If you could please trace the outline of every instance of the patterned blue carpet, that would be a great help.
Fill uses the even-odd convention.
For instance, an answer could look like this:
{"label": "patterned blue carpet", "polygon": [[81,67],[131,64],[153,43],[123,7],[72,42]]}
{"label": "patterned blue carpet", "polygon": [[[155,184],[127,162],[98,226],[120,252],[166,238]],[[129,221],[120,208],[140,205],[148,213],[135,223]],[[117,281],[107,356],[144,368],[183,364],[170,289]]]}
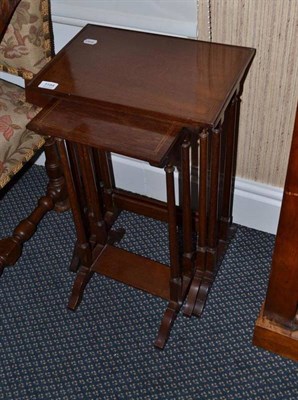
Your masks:
{"label": "patterned blue carpet", "polygon": [[[252,346],[251,342],[255,320],[265,295],[274,236],[240,226],[232,242],[212,290],[204,313],[201,319],[178,316],[165,350],[155,350],[153,343],[167,302],[97,275],[89,283],[82,303],[77,312],[67,311],[66,306],[75,275],[67,271],[75,236],[70,212],[59,215],[53,212],[45,217],[35,235],[25,247],[22,258],[14,268],[6,269],[0,281],[1,346],[0,351],[0,399],[9,400],[150,399],[182,399],[186,400],[205,399],[298,399],[298,383],[297,364]],[[8,235],[19,220],[32,210],[38,197],[44,191],[46,180],[43,167],[34,166],[3,198],[0,205],[0,237]],[[125,212],[121,214],[118,225],[125,225],[128,231],[122,245],[163,262],[167,262],[166,225]],[[128,229],[137,226],[136,230]]]}

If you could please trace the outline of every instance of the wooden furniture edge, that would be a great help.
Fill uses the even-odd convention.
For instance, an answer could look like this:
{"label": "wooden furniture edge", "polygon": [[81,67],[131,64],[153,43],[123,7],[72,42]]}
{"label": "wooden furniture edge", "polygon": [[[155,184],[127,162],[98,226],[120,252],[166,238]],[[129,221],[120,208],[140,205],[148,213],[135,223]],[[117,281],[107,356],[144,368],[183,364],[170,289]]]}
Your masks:
{"label": "wooden furniture edge", "polygon": [[[140,255],[132,253],[123,249],[109,245],[107,245],[102,253],[94,263],[91,270],[112,279],[162,298],[166,300],[170,300],[170,288],[169,284],[170,278],[170,266],[152,260]],[[158,285],[156,285],[156,281],[158,281]]]}
{"label": "wooden furniture edge", "polygon": [[257,346],[282,356],[293,360],[298,362],[298,331],[292,331],[280,325],[275,322],[270,320],[263,315],[263,306],[261,311],[256,321],[255,326],[253,338],[253,345]]}

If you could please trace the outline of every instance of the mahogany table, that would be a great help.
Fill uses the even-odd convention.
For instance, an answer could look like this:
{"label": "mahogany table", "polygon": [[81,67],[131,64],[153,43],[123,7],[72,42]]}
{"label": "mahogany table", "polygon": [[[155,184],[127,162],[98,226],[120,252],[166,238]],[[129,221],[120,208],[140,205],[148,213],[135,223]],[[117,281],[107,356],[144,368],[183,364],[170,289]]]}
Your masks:
{"label": "mahogany table", "polygon": [[[185,149],[183,162],[178,151],[173,151],[175,162],[181,176],[180,194],[185,206],[181,207],[182,220],[192,222],[183,224],[183,253],[177,268],[185,272],[189,282],[187,288],[179,283],[179,290],[184,292],[172,308],[171,295],[168,309],[176,309],[170,316],[166,312],[163,321],[167,323],[166,334],[159,335],[155,345],[163,348],[176,312],[187,294],[184,313],[189,316],[193,314],[199,316],[203,309],[229,236],[232,219],[232,200],[236,162],[240,96],[245,78],[255,54],[255,49],[190,40],[91,25],[87,25],[27,86],[27,96],[30,101],[41,106],[51,103],[30,127],[40,132],[60,137],[58,141],[62,160],[67,155],[66,176],[68,169],[77,181],[87,179],[81,177],[72,160],[87,157],[84,148],[98,148],[100,156],[93,160],[101,174],[103,216],[97,213],[98,220],[104,220],[107,228],[101,235],[107,235],[118,211],[125,209],[169,222],[169,226],[176,226],[174,206],[118,189],[114,184],[108,152],[114,151],[161,166],[166,158],[171,154],[175,143],[181,141],[181,132],[187,132],[190,138],[191,154],[188,162]],[[154,161],[150,156],[152,148],[151,138],[155,129],[162,135],[167,136],[163,128],[174,125],[172,138],[176,137],[171,145],[168,141]],[[109,132],[106,121],[102,127],[106,135],[99,134],[101,125],[107,118],[120,126],[140,129],[134,138],[128,132],[108,144]],[[89,194],[89,202],[95,210],[91,190],[84,188]],[[73,152],[73,143],[79,143],[80,153]],[[73,213],[85,203],[82,199],[73,209]],[[192,245],[192,235],[196,234],[196,247]],[[46,123],[41,121],[44,115],[48,115]],[[183,163],[190,162],[187,168],[182,168]],[[62,139],[66,140],[67,146],[61,144]],[[167,175],[173,169],[171,163]],[[99,235],[94,242],[100,243]],[[185,173],[190,167],[191,175]],[[95,232],[89,232],[94,238]],[[170,240],[170,247],[175,242]],[[98,257],[97,253],[90,258]]]}

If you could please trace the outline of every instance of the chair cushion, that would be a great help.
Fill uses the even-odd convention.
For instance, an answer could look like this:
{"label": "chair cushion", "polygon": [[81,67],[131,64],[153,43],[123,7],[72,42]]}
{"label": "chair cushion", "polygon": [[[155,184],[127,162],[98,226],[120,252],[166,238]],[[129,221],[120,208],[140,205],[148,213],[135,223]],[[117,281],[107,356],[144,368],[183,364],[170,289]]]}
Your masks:
{"label": "chair cushion", "polygon": [[4,71],[10,73],[21,76],[25,79],[32,79],[33,75],[37,73],[51,58],[53,54],[53,45],[49,4],[49,0],[21,0],[12,16],[9,24],[0,44],[0,71]]}
{"label": "chair cushion", "polygon": [[24,163],[30,159],[39,148],[41,148],[46,139],[25,128],[27,124],[41,109],[25,101],[25,90],[11,83],[0,80],[0,188],[4,187],[7,182],[21,169]]}

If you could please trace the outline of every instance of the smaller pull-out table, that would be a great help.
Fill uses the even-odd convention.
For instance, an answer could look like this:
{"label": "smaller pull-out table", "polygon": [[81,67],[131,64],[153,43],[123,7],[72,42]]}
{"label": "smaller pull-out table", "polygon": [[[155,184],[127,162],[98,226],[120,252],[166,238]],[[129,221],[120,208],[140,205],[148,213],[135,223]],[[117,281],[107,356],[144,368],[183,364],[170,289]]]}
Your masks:
{"label": "smaller pull-out table", "polygon": [[[191,268],[183,268],[179,253],[174,184],[174,164],[178,165],[185,182],[189,185],[189,152],[190,144],[187,137],[187,131],[182,129],[180,123],[152,118],[141,118],[137,116],[102,109],[96,106],[89,105],[85,108],[82,104],[61,100],[54,100],[29,123],[28,127],[38,133],[55,137],[65,175],[77,236],[77,241],[71,266],[71,270],[78,270],[68,306],[73,310],[79,305],[86,285],[94,272],[104,275],[168,300],[168,306],[163,317],[155,345],[160,348],[164,347],[174,320],[184,300],[192,275]],[[170,266],[162,264],[113,246],[113,243],[124,233],[113,231],[112,224],[118,214],[113,204],[111,172],[108,157],[109,152],[116,153],[145,161],[157,167],[164,167],[166,175],[168,221],[169,237]],[[184,196],[185,207],[190,209],[190,196]],[[190,214],[189,219],[183,223],[191,226]],[[185,193],[190,192],[189,188],[184,187]],[[191,243],[191,236],[184,242]],[[191,233],[190,229],[185,229]]]}

